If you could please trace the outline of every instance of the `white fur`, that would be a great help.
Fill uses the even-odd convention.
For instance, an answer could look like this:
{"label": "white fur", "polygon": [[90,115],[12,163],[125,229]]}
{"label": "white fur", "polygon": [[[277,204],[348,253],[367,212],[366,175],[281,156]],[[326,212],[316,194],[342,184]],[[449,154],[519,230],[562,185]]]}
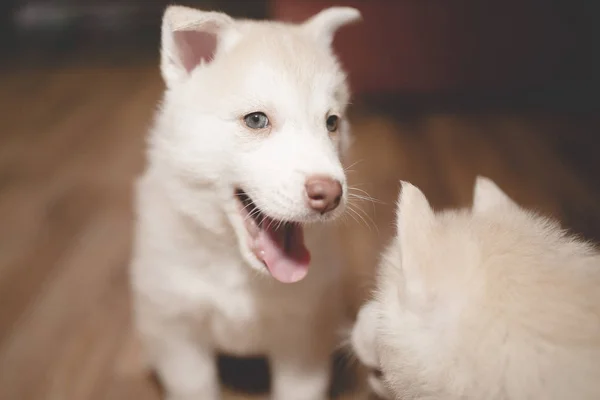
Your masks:
{"label": "white fur", "polygon": [[446,400],[531,400],[600,399],[600,255],[594,248],[562,231],[556,223],[521,208],[488,179],[480,177],[476,183],[472,210],[456,210],[434,213],[423,194],[414,186],[404,182],[398,209],[398,234],[384,254],[375,299],[365,305],[353,331],[360,337],[352,343],[364,343],[363,336],[368,336],[372,344],[357,350],[358,357],[367,350],[371,352],[366,361],[378,360],[390,392],[387,398]]}
{"label": "white fur", "polygon": [[[358,11],[347,8],[330,8],[304,24],[236,20],[224,14],[173,6],[168,8],[163,19],[161,69],[167,88],[149,139],[148,166],[137,185],[137,226],[132,272],[136,321],[152,362],[171,400],[214,400],[220,397],[214,359],[216,351],[240,356],[265,354],[270,358],[273,376],[272,398],[279,400],[317,400],[326,398],[330,369],[330,358],[339,316],[338,265],[328,244],[327,226],[311,224],[305,238],[314,258],[307,278],[298,283],[286,285],[273,280],[248,248],[246,231],[234,199],[234,189],[241,184],[257,205],[273,217],[310,223],[334,219],[344,211],[346,194],[337,210],[324,217],[306,207],[303,181],[313,173],[337,178],[346,190],[346,178],[339,158],[348,139],[348,127],[344,114],[349,98],[345,77],[329,45],[336,29],[359,18]],[[243,123],[243,115],[258,111],[266,112],[273,126],[266,132],[251,131]],[[338,135],[329,135],[325,122],[328,113],[340,114],[342,123]],[[216,41],[216,48],[210,47],[210,40]]]}
{"label": "white fur", "polygon": [[351,344],[355,354],[362,364],[368,368],[367,380],[370,388],[380,397],[385,399],[393,397],[383,381],[380,376],[376,375],[374,371],[380,369],[380,361],[376,349],[376,343],[377,307],[376,302],[368,302],[360,308],[357,316],[355,324],[351,332]]}

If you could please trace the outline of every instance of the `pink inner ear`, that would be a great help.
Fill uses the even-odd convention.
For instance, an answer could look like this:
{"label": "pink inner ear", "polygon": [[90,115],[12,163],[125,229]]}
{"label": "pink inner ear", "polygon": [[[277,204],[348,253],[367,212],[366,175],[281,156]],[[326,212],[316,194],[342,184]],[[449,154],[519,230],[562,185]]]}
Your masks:
{"label": "pink inner ear", "polygon": [[174,33],[174,38],[178,48],[181,62],[188,73],[192,71],[203,59],[209,62],[215,52],[217,43],[215,34],[203,31],[179,31]]}

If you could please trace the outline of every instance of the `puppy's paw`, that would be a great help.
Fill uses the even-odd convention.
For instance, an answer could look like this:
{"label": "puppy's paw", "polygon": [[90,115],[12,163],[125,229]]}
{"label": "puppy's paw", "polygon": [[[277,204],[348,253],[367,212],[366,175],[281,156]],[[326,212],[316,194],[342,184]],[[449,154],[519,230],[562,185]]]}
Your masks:
{"label": "puppy's paw", "polygon": [[304,394],[301,392],[297,392],[292,394],[283,396],[275,396],[275,395],[270,398],[270,400],[329,400],[329,397],[326,395],[313,396],[309,394]]}
{"label": "puppy's paw", "polygon": [[220,400],[221,397],[219,393],[207,391],[208,392],[201,392],[186,394],[168,394],[165,396],[165,400]]}
{"label": "puppy's paw", "polygon": [[299,369],[295,375],[276,375],[276,378],[271,396],[271,400],[327,400],[330,381],[330,376],[327,372],[321,373],[309,373],[314,371],[305,370],[303,371]]}

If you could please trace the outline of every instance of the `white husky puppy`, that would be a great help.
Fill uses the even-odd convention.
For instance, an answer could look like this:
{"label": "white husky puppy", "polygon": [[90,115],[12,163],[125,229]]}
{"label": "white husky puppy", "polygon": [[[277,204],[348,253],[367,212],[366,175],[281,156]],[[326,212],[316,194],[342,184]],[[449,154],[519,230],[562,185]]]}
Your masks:
{"label": "white husky puppy", "polygon": [[148,165],[137,185],[137,212],[136,241],[132,264],[132,278],[136,323],[153,364],[170,400],[213,400],[221,397],[214,357],[217,352],[240,356],[267,355],[271,360],[273,398],[280,400],[314,400],[326,398],[330,378],[330,359],[339,314],[337,268],[332,259],[314,253],[309,273],[310,251],[326,247],[327,235],[304,237],[303,226],[310,224],[309,232],[343,213],[347,199],[346,177],[339,158],[349,139],[345,112],[349,97],[346,78],[331,48],[335,30],[360,18],[359,12],[351,8],[328,8],[301,24],[238,20],[222,13],[172,6],[164,13],[162,29],[161,70],[167,88],[149,140]]}
{"label": "white husky puppy", "polygon": [[375,299],[363,306],[352,334],[352,342],[359,358],[371,368],[382,370],[383,380],[371,377],[374,389],[383,397],[400,399],[471,400],[533,400],[600,399],[600,253],[588,244],[568,235],[554,222],[521,208],[488,179],[479,177],[476,183],[472,209],[434,213],[423,194],[414,186],[404,182],[397,210],[397,236],[384,254]]}

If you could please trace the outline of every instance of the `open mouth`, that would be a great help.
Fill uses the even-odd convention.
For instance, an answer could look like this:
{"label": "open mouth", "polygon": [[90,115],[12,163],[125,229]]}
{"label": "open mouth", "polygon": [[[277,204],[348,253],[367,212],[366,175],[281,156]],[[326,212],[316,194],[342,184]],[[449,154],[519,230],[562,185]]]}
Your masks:
{"label": "open mouth", "polygon": [[303,227],[297,222],[277,220],[266,215],[243,190],[237,189],[235,193],[241,216],[249,235],[248,245],[257,259],[263,263],[274,278],[283,283],[291,283],[301,281],[307,274],[310,261],[310,254],[304,243]]}

